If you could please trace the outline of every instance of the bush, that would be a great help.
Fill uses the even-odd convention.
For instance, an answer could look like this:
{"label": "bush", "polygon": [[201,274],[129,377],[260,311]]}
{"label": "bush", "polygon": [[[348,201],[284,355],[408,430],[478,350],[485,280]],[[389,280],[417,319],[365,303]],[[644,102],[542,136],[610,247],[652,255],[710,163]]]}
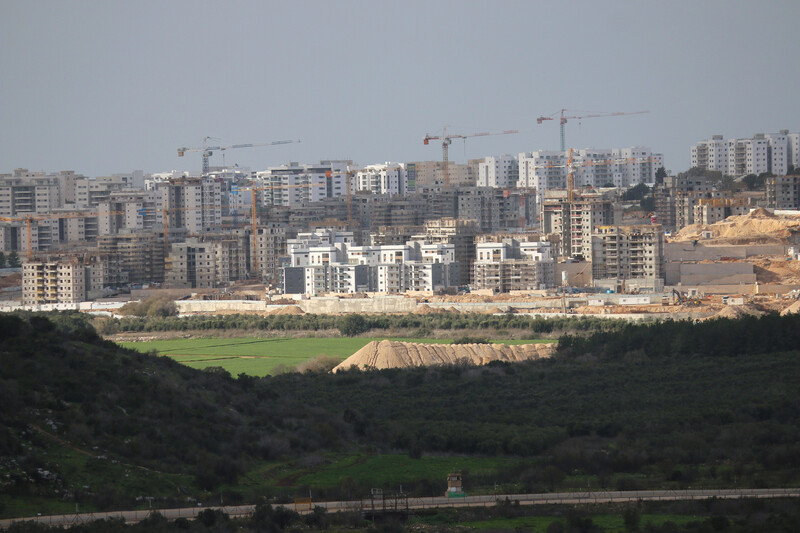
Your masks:
{"label": "bush", "polygon": [[462,336],[453,340],[451,344],[491,344],[491,342],[488,338],[482,337],[478,337]]}
{"label": "bush", "polygon": [[341,318],[338,324],[338,328],[341,334],[345,336],[352,337],[368,331],[370,327],[366,320],[362,315],[356,314],[348,314]]}

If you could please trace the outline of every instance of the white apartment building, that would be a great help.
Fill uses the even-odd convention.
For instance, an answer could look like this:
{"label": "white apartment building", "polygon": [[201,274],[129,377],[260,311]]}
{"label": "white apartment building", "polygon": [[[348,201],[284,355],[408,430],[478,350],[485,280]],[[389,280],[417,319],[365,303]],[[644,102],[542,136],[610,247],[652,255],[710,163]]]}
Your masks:
{"label": "white apartment building", "polygon": [[500,242],[485,242],[476,244],[476,257],[473,267],[473,289],[490,289],[497,293],[504,293],[520,290],[538,290],[554,287],[554,262],[551,243],[543,241],[520,241],[511,237]]}
{"label": "white apartment building", "polygon": [[[588,149],[573,150],[572,159],[574,186],[578,188],[583,187],[599,187],[610,185],[617,187],[627,187],[643,183],[654,183],[656,171],[663,166],[663,154],[653,154],[649,148],[638,146],[629,148],[609,149]],[[519,174],[517,186],[521,188],[534,188],[540,193],[548,190],[563,189],[567,187],[569,151],[538,151],[518,154]]]}
{"label": "white apartment building", "polygon": [[736,177],[752,174],[757,175],[766,172],[779,176],[787,174],[790,167],[797,167],[800,162],[800,134],[791,133],[787,130],[772,134],[755,134],[752,138],[734,139],[726,139],[721,135],[714,135],[711,139],[702,141],[691,147],[691,166],[706,170],[720,171],[724,174]]}
{"label": "white apartment building", "polygon": [[310,202],[317,202],[327,198],[337,197],[346,195],[346,183],[350,161],[322,161],[314,165],[292,162],[276,167],[271,167],[264,171],[255,172],[255,181],[258,192],[259,201],[263,206],[280,205],[293,207]]}
{"label": "white apartment building", "polygon": [[433,243],[422,240],[412,240],[403,245],[353,246],[353,232],[338,232],[326,229],[311,233],[298,234],[298,238],[287,240],[288,266],[283,269],[283,289],[286,294],[321,294],[329,292],[347,293],[373,291],[388,293],[400,293],[410,290],[433,291],[457,284],[458,280],[458,264],[455,260],[455,246],[451,244]]}
{"label": "white apartment building", "polygon": [[519,176],[519,162],[516,156],[509,155],[493,156],[485,157],[483,161],[479,163],[476,185],[480,187],[504,188],[504,189],[516,187]]}
{"label": "white apartment building", "polygon": [[401,163],[394,163],[388,162],[383,164],[370,165],[355,173],[354,184],[352,191],[362,191],[374,194],[405,195],[408,190],[408,180],[405,165]]}

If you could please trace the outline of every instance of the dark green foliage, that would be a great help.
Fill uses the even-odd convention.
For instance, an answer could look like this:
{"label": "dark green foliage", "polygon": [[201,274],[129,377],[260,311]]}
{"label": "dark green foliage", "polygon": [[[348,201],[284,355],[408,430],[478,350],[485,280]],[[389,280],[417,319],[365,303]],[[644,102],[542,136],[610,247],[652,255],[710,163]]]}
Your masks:
{"label": "dark green foliage", "polygon": [[362,315],[350,313],[341,317],[338,323],[338,328],[342,335],[350,337],[356,336],[367,331],[369,331],[370,327],[367,320]]}
{"label": "dark green foliage", "polygon": [[9,268],[21,268],[21,262],[19,257],[16,251],[11,251],[9,255],[6,258],[6,266]]}
{"label": "dark green foliage", "polygon": [[145,299],[140,302],[130,302],[122,306],[119,310],[120,314],[131,315],[141,317],[147,317],[162,318],[178,315],[177,307],[173,298],[166,296],[159,297],[153,297]]}
{"label": "dark green foliage", "polygon": [[492,342],[487,338],[483,337],[479,337],[461,336],[453,339],[452,344],[489,344]]}
{"label": "dark green foliage", "polygon": [[[559,490],[575,472],[599,478],[604,487],[630,490],[658,485],[681,488],[717,478],[720,485],[796,484],[800,467],[800,360],[800,317],[790,315],[690,323],[669,322],[648,325],[607,322],[601,332],[595,322],[574,320],[572,324],[583,329],[561,339],[558,355],[549,360],[515,364],[494,363],[483,367],[454,366],[331,373],[296,373],[267,378],[232,378],[226,373],[196,371],[169,360],[125,350],[97,338],[78,315],[0,315],[0,459],[13,458],[19,466],[5,490],[34,495],[49,483],[37,473],[39,469],[60,473],[56,459],[41,454],[42,442],[57,436],[73,446],[129,464],[193,476],[188,492],[231,490],[256,462],[344,448],[405,451],[415,457],[438,453],[518,456],[527,463],[496,474],[503,481],[523,484],[529,490]],[[98,507],[120,507],[126,503],[112,487],[95,493],[71,496],[77,501],[91,500]],[[528,330],[554,328],[554,321],[525,321]],[[409,490],[429,496],[434,489],[421,483]],[[510,329],[515,317],[490,317]],[[101,459],[93,459],[86,468],[94,468]]]}

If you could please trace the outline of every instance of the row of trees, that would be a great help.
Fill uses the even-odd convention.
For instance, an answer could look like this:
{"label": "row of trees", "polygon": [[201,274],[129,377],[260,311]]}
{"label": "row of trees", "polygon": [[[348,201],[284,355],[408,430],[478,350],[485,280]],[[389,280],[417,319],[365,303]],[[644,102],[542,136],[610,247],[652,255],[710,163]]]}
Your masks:
{"label": "row of trees", "polygon": [[583,332],[598,331],[616,331],[623,327],[623,322],[585,316],[545,318],[514,314],[488,315],[473,313],[461,313],[413,314],[397,315],[393,314],[371,315],[348,314],[343,316],[317,314],[256,316],[251,315],[199,316],[176,317],[151,312],[149,306],[135,312],[140,316],[117,318],[101,318],[94,322],[101,335],[122,332],[180,331],[203,330],[306,331],[310,332],[337,329],[344,335],[352,336],[371,332],[384,332],[392,330],[416,330],[420,336],[430,335],[434,330],[528,330],[533,337],[571,331]]}

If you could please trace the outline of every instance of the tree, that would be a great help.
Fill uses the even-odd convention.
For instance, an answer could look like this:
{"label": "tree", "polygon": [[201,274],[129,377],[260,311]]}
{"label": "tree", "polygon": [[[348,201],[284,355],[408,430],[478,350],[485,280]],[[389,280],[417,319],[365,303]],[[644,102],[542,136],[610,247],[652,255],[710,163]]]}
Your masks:
{"label": "tree", "polygon": [[664,167],[663,166],[659,168],[658,168],[655,175],[655,183],[658,184],[662,184],[665,177],[667,177],[667,173]]}
{"label": "tree", "polygon": [[21,264],[19,257],[16,251],[12,251],[9,255],[6,260],[7,266],[10,268],[20,268]]}
{"label": "tree", "polygon": [[360,314],[346,314],[340,321],[338,325],[341,334],[345,336],[352,337],[368,331],[370,327],[367,323],[366,319]]}
{"label": "tree", "polygon": [[638,507],[634,505],[625,508],[623,512],[623,517],[626,531],[633,532],[638,531],[640,527],[641,516]]}
{"label": "tree", "polygon": [[6,257],[4,253],[0,252],[0,268],[6,268],[7,261],[6,263]]}

